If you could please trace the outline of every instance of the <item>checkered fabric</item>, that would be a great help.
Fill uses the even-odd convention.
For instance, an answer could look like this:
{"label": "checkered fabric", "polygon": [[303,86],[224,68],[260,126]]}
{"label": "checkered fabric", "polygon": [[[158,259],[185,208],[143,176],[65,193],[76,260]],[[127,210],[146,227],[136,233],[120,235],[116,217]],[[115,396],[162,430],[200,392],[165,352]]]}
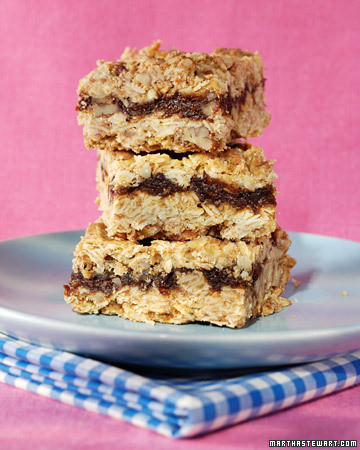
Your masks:
{"label": "checkered fabric", "polygon": [[0,334],[0,381],[25,390],[94,412],[127,421],[134,425],[150,429],[166,436],[176,438],[189,437],[205,433],[289,407],[351,386],[360,382],[360,351],[314,363],[239,376],[234,376],[234,371],[224,372],[216,377],[176,378],[146,377],[93,360],[68,353],[34,345]]}

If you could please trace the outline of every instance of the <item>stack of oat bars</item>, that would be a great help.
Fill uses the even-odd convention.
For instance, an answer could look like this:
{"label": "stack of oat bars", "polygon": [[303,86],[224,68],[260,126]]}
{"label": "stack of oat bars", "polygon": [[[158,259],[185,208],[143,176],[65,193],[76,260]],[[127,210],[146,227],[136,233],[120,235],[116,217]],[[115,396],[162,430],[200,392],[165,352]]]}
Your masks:
{"label": "stack of oat bars", "polygon": [[291,302],[281,297],[291,268],[296,263],[287,253],[290,242],[286,233],[277,224],[275,214],[276,207],[273,164],[265,159],[262,149],[247,143],[248,138],[260,135],[271,117],[265,110],[263,66],[260,55],[233,49],[217,49],[211,54],[161,50],[158,42],[138,52],[127,50],[117,62],[100,62],[97,68],[79,82],[78,120],[83,126],[86,147],[98,149],[97,182],[101,217],[87,228],[86,233],[76,248],[71,279],[65,287],[65,299],[76,312],[113,314],[135,321],[180,324],[198,321],[232,327],[242,327],[250,317],[263,316],[279,311]]}

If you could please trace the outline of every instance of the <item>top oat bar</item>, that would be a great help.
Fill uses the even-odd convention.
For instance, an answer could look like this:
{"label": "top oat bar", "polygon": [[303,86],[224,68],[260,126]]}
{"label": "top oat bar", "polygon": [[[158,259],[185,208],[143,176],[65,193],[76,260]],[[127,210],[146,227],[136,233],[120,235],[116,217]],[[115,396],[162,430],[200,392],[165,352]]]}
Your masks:
{"label": "top oat bar", "polygon": [[212,54],[182,52],[176,49],[170,50],[160,50],[160,41],[139,51],[126,49],[120,60],[113,62],[99,61],[98,67],[80,81],[78,90],[79,98],[77,106],[79,124],[84,125],[85,144],[88,148],[130,150],[137,152],[148,152],[164,149],[170,149],[176,152],[201,151],[223,151],[229,143],[238,138],[248,138],[260,135],[270,119],[270,114],[265,111],[263,65],[260,55],[237,49],[217,49]]}

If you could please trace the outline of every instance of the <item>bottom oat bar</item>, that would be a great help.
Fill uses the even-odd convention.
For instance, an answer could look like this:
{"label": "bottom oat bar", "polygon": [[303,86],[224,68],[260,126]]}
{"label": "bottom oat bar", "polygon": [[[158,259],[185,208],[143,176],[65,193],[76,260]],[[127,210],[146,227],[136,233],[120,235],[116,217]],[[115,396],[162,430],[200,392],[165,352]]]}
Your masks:
{"label": "bottom oat bar", "polygon": [[151,323],[157,322],[180,324],[198,321],[231,327],[242,327],[249,318],[271,314],[290,304],[290,300],[280,297],[289,278],[289,273],[296,261],[287,254],[290,242],[285,231],[279,228],[270,235],[247,243],[242,241],[234,242],[226,241],[207,236],[183,242],[159,240],[149,240],[134,242],[128,240],[109,238],[106,233],[104,224],[100,221],[89,225],[85,235],[76,248],[72,274],[68,285],[65,285],[65,299],[78,313],[99,313],[120,316],[129,320]]}

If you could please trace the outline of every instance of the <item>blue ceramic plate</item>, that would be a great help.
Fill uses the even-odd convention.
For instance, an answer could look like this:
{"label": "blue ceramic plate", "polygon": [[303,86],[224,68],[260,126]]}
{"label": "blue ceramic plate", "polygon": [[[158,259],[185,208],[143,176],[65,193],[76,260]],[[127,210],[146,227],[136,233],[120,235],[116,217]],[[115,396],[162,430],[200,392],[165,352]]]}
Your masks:
{"label": "blue ceramic plate", "polygon": [[292,364],[318,360],[360,348],[360,243],[322,236],[300,233],[289,233],[293,242],[290,253],[299,261],[290,275],[302,283],[297,288],[290,281],[284,295],[294,301],[293,305],[276,314],[254,320],[242,329],[231,329],[198,324],[176,325],[134,323],[117,317],[78,315],[63,300],[63,285],[69,279],[73,250],[83,231],[73,231],[27,237],[0,243],[0,330],[10,335],[46,346],[58,348],[108,361],[157,367],[197,369],[243,368]]}

